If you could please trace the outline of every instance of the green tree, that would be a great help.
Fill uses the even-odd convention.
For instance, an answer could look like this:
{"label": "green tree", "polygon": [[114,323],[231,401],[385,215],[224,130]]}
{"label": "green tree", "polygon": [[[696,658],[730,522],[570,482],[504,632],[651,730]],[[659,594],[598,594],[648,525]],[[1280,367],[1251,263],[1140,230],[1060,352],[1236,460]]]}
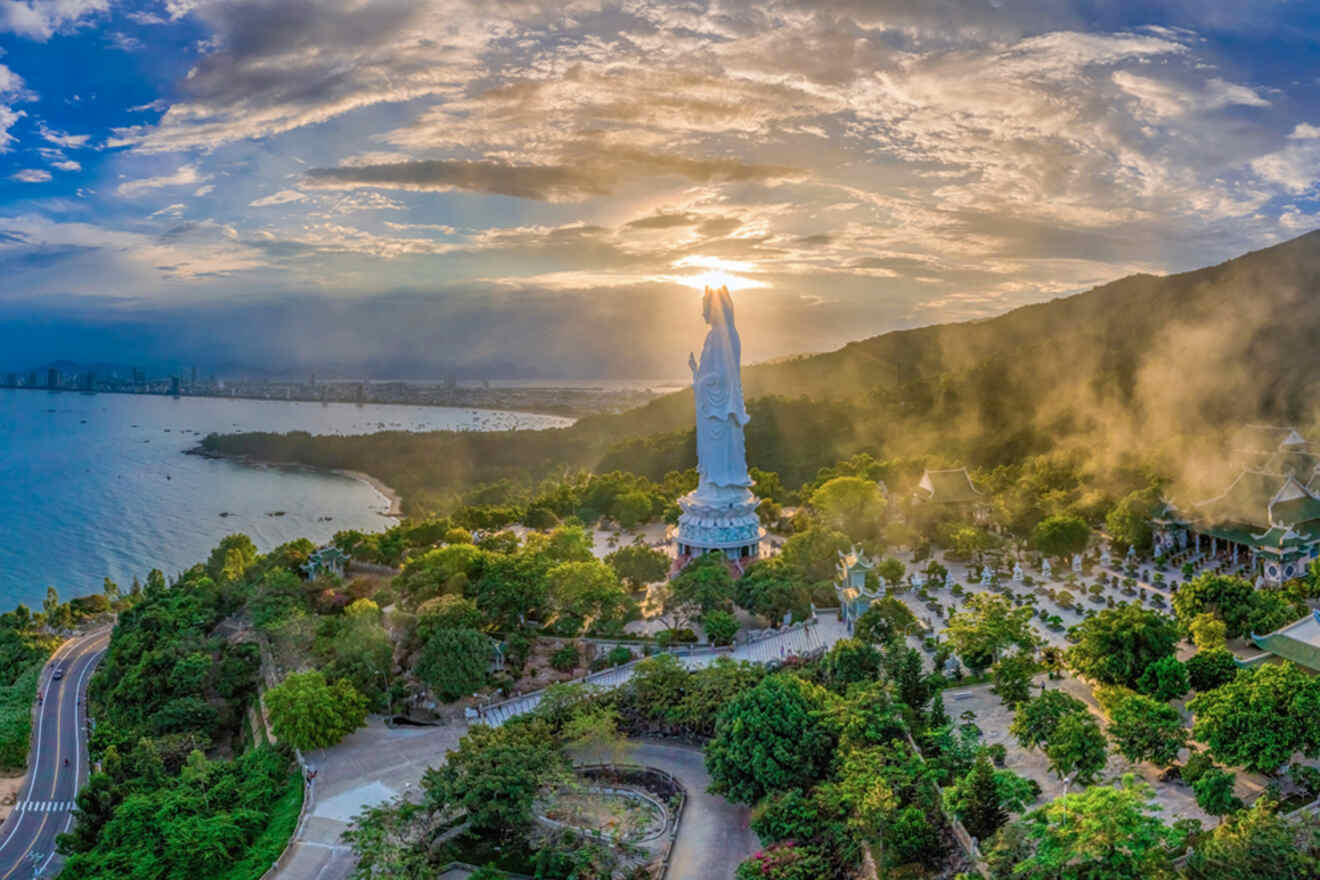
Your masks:
{"label": "green tree", "polygon": [[417,604],[445,593],[462,594],[466,586],[480,578],[490,554],[474,546],[469,541],[444,546],[410,558],[404,564],[401,574],[394,579],[392,587]]}
{"label": "green tree", "polygon": [[1141,553],[1149,552],[1152,545],[1152,536],[1150,520],[1159,501],[1159,489],[1153,488],[1131,492],[1121,500],[1106,516],[1105,523],[1107,532],[1119,545],[1135,547]]}
{"label": "green tree", "polygon": [[1198,691],[1211,690],[1229,682],[1235,677],[1239,668],[1232,653],[1224,648],[1209,650],[1202,650],[1188,659],[1186,665],[1190,687]]}
{"label": "green tree", "polygon": [[918,631],[918,621],[906,604],[901,600],[891,596],[885,596],[872,601],[865,612],[856,619],[854,630],[855,638],[877,644],[886,644],[896,639],[901,639]]}
{"label": "green tree", "polygon": [[449,702],[472,693],[485,685],[494,645],[489,637],[470,629],[437,629],[430,636],[421,651],[415,666],[416,675],[427,683],[441,700]]}
{"label": "green tree", "polygon": [[1008,819],[1008,814],[1001,802],[999,790],[995,780],[994,769],[987,752],[983,749],[978,755],[963,784],[966,792],[965,800],[956,811],[958,818],[972,835],[982,841],[988,841],[993,835]]}
{"label": "green tree", "polygon": [[1149,664],[1138,680],[1138,689],[1143,693],[1153,696],[1158,700],[1165,701],[1176,699],[1186,694],[1190,687],[1186,666],[1170,654]]}
{"label": "green tree", "polygon": [[1079,785],[1091,785],[1106,764],[1106,738],[1095,718],[1086,711],[1063,716],[1052,732],[1044,750],[1050,762],[1050,768],[1061,779],[1073,774]]}
{"label": "green tree", "polygon": [[1235,774],[1215,767],[1210,767],[1192,784],[1197,804],[1210,815],[1221,816],[1243,809],[1243,802],[1234,795]]}
{"label": "green tree", "polygon": [[806,619],[810,613],[810,590],[803,571],[785,561],[781,555],[752,564],[734,584],[734,600],[738,605],[759,616],[773,622],[781,621],[786,613],[791,613],[796,620]]}
{"label": "green tree", "polygon": [[702,617],[702,625],[708,639],[715,645],[728,645],[732,643],[739,629],[739,624],[736,618],[729,612],[717,609],[709,612]]}
{"label": "green tree", "polygon": [[560,563],[547,573],[549,603],[557,617],[553,627],[559,635],[577,636],[590,626],[602,631],[621,629],[633,604],[629,595],[620,582],[614,570],[602,561],[592,559],[588,561],[572,561]]}
{"label": "green tree", "polygon": [[837,530],[820,527],[813,527],[793,535],[785,543],[781,554],[785,562],[802,570],[808,583],[829,580],[837,574],[838,554],[850,550],[852,542],[847,535]]}
{"label": "green tree", "polygon": [[845,534],[858,541],[875,539],[883,530],[887,502],[877,482],[854,476],[839,476],[825,482],[811,494],[809,502],[826,527]]}
{"label": "green tree", "polygon": [[266,691],[263,697],[275,737],[300,750],[325,748],[334,744],[366,722],[367,700],[344,679],[329,683],[319,670],[302,673],[291,673],[278,685]]}
{"label": "green tree", "polygon": [[839,691],[844,691],[851,684],[876,680],[880,674],[882,663],[882,656],[872,645],[855,638],[845,638],[836,642],[826,654],[823,660],[823,668],[826,681]]}
{"label": "green tree", "polygon": [[1187,628],[1192,637],[1194,643],[1199,651],[1223,650],[1226,646],[1227,630],[1224,622],[1210,613],[1204,612],[1195,616],[1189,623]]}
{"label": "green tree", "polygon": [[594,546],[592,537],[581,525],[563,525],[550,532],[545,552],[553,562],[561,563],[568,562],[585,562],[594,560]]}
{"label": "green tree", "polygon": [[1087,712],[1086,703],[1059,690],[1049,690],[1017,708],[1009,730],[1023,748],[1031,749],[1041,747],[1047,743],[1061,720],[1067,715]]}
{"label": "green tree", "polygon": [[949,618],[947,632],[949,642],[968,666],[974,669],[983,669],[993,664],[1005,648],[1015,645],[1024,651],[1034,650],[1038,637],[1029,622],[1032,618],[1032,609],[1025,607],[1015,607],[1003,596],[987,593],[977,593],[968,598],[964,608]]}
{"label": "green tree", "polygon": [[521,551],[514,554],[498,554],[487,557],[479,579],[468,590],[467,595],[475,600],[489,624],[500,630],[507,630],[518,626],[526,617],[533,617],[543,609],[547,596],[547,574],[553,562],[547,555],[533,552]]}
{"label": "green tree", "polygon": [[256,547],[248,536],[240,533],[227,536],[213,549],[206,565],[207,572],[212,579],[220,583],[236,580],[257,560],[258,552]]}
{"label": "green tree", "polygon": [[1304,602],[1293,603],[1279,591],[1264,589],[1253,591],[1247,617],[1245,632],[1263,634],[1270,633],[1307,614],[1308,610]]}
{"label": "green tree", "polygon": [[1149,664],[1173,654],[1178,638],[1177,629],[1172,620],[1158,613],[1135,605],[1125,604],[1103,610],[1081,622],[1077,629],[1077,643],[1067,652],[1067,661],[1076,673],[1106,684],[1118,684],[1133,689]]}
{"label": "green tree", "polygon": [[[751,825],[763,844],[770,845],[783,841],[789,841],[818,855],[829,864],[823,872],[812,880],[845,880],[854,876],[862,858],[861,848],[853,827],[858,824],[856,806],[843,790],[844,786],[826,781],[807,793],[799,789],[792,789],[769,796],[757,807]],[[875,795],[876,787],[888,791],[883,779],[875,779],[869,793],[873,801],[886,798],[885,794]]]}
{"label": "green tree", "polygon": [[1249,809],[1227,815],[1211,832],[1200,839],[1189,855],[1184,869],[1187,880],[1221,880],[1243,878],[1254,880],[1297,880],[1320,875],[1320,854],[1314,829],[1304,826],[1305,819],[1288,819],[1278,814],[1276,803],[1266,795],[1255,801]]}
{"label": "green tree", "polygon": [[1002,658],[994,664],[991,670],[994,691],[1008,707],[1012,708],[1030,699],[1032,679],[1040,670],[1040,666],[1030,654],[1025,652],[1020,652]]}
{"label": "green tree", "polygon": [[639,589],[645,585],[661,581],[668,573],[672,560],[662,552],[640,544],[633,544],[622,547],[606,556],[605,560],[615,571],[619,577],[633,589]]}
{"label": "green tree", "polygon": [[484,618],[474,601],[457,595],[447,594],[427,600],[418,606],[416,613],[415,637],[417,641],[424,644],[437,629],[465,629],[480,630],[484,624]]}
{"label": "green tree", "polygon": [[497,727],[475,726],[461,740],[457,749],[449,752],[441,766],[428,770],[423,778],[424,804],[434,813],[442,815],[461,809],[471,829],[477,835],[498,841],[517,840],[531,824],[533,800],[542,789],[551,783],[565,781],[570,773],[568,761],[556,745],[548,723],[539,720]]}
{"label": "green tree", "polygon": [[1227,637],[1233,638],[1243,635],[1248,627],[1254,589],[1250,583],[1240,578],[1206,572],[1194,579],[1183,584],[1172,599],[1172,605],[1179,624],[1186,630],[1199,615],[1208,613],[1225,623]]}
{"label": "green tree", "polygon": [[1215,689],[1198,694],[1187,705],[1195,717],[1192,730],[1194,738],[1207,744],[1215,758],[1222,763],[1265,773],[1274,772],[1298,750],[1309,757],[1320,755],[1320,682],[1290,662],[1240,670],[1233,680]]}
{"label": "green tree", "polygon": [[722,554],[708,553],[692,561],[673,579],[671,587],[673,600],[683,605],[696,609],[703,614],[712,610],[725,608],[732,600],[734,591],[733,580]]}
{"label": "green tree", "polygon": [[1024,880],[1124,880],[1138,877],[1147,880],[1171,880],[1176,876],[1171,859],[1184,843],[1184,834],[1163,824],[1156,815],[1160,808],[1152,802],[1153,788],[1128,774],[1118,786],[1097,786],[1056,799],[1023,819],[1031,853],[1015,865],[1012,877]]}
{"label": "green tree", "polygon": [[1046,556],[1053,557],[1064,557],[1083,552],[1088,544],[1091,528],[1079,517],[1068,515],[1056,515],[1047,517],[1036,524],[1032,534],[1032,541],[1037,550]]}
{"label": "green tree", "polygon": [[731,699],[717,717],[714,738],[705,746],[705,763],[712,780],[711,790],[735,802],[753,803],[769,793],[795,787],[807,788],[824,776],[837,740],[837,730],[828,713],[829,693],[789,674],[768,675],[755,687]]}
{"label": "green tree", "polygon": [[1108,732],[1118,752],[1132,762],[1149,761],[1160,766],[1169,766],[1176,760],[1180,749],[1185,745],[1187,734],[1178,712],[1166,703],[1148,696],[1133,693],[1121,697],[1111,711],[1111,722]]}
{"label": "green tree", "polygon": [[906,568],[901,561],[893,557],[888,557],[876,564],[874,571],[878,577],[882,579],[892,588],[898,585],[906,573]]}

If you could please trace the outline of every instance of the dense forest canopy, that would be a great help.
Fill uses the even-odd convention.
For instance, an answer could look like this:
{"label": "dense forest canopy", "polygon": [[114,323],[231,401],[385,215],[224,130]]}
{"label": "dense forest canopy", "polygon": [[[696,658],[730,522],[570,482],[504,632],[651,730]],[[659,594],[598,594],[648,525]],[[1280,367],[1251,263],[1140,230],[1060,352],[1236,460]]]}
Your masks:
{"label": "dense forest canopy", "polygon": [[[1320,365],[1310,354],[1320,318],[1320,236],[1319,232],[1209,268],[1167,277],[1134,275],[1079,295],[1018,309],[993,319],[889,333],[829,353],[745,368],[744,383],[752,417],[747,434],[748,461],[795,487],[813,478],[820,467],[862,451],[884,458],[908,457],[987,468],[1018,462],[1029,455],[1078,446],[1106,465],[1129,466],[1134,457],[1160,462],[1162,472],[1196,489],[1216,487],[1222,478],[1218,457],[1232,431],[1248,421],[1312,426]],[[369,471],[400,490],[411,514],[452,506],[465,488],[507,479],[523,482],[560,475],[569,469],[628,470],[656,479],[695,464],[690,391],[667,396],[625,413],[585,418],[570,428],[535,432],[381,434],[358,437],[251,434],[207,437],[203,447],[212,452]]]}

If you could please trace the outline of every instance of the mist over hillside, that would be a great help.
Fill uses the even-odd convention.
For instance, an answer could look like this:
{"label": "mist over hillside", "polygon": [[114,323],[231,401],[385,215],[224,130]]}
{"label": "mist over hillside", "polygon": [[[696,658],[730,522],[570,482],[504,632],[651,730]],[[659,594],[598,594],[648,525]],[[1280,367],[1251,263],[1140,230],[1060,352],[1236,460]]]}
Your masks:
{"label": "mist over hillside", "polygon": [[[1216,486],[1222,479],[1221,454],[1232,431],[1248,421],[1313,425],[1320,386],[1320,359],[1313,354],[1320,332],[1320,233],[1312,233],[1216,266],[1171,276],[1134,275],[1078,295],[1025,307],[992,319],[893,332],[847,345],[839,351],[744,368],[744,383],[753,419],[746,432],[749,461],[794,483],[809,479],[816,469],[861,450],[882,458],[904,457],[991,467],[1052,450],[1082,448],[1100,469],[1157,462],[1160,470],[1193,491]],[[385,435],[357,438],[276,437],[259,435],[212,439],[212,449],[267,458],[371,470],[406,492],[430,497],[497,479],[536,478],[566,467],[633,470],[655,477],[694,464],[691,393],[682,391],[623,414],[586,418],[570,429],[536,434]]]}

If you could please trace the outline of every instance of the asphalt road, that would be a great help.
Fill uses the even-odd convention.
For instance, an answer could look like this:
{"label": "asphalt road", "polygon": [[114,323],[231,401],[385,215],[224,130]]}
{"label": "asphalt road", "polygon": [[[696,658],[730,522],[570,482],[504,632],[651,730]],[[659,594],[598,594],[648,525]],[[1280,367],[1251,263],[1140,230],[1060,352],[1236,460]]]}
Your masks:
{"label": "asphalt road", "polygon": [[[34,730],[33,747],[29,757],[29,772],[15,808],[0,828],[0,880],[22,880],[53,876],[59,867],[54,848],[56,835],[71,828],[76,795],[89,773],[85,731],[85,717],[80,702],[93,669],[108,645],[110,631],[106,629],[66,642],[54,655],[43,672],[38,692],[43,695]],[[65,670],[61,680],[53,680],[52,673],[59,666]]]}

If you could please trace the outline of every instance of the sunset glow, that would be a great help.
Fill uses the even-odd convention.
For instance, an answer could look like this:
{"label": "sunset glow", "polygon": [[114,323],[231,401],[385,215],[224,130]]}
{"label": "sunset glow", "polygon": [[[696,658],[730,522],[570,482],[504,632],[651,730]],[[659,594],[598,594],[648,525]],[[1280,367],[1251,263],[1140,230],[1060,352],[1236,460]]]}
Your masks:
{"label": "sunset glow", "polygon": [[738,274],[754,272],[756,268],[755,263],[700,256],[690,256],[675,262],[674,266],[678,269],[698,269],[703,271],[662,276],[667,280],[698,290],[703,290],[708,287],[715,289],[726,287],[731,291],[770,287],[766,283]]}

